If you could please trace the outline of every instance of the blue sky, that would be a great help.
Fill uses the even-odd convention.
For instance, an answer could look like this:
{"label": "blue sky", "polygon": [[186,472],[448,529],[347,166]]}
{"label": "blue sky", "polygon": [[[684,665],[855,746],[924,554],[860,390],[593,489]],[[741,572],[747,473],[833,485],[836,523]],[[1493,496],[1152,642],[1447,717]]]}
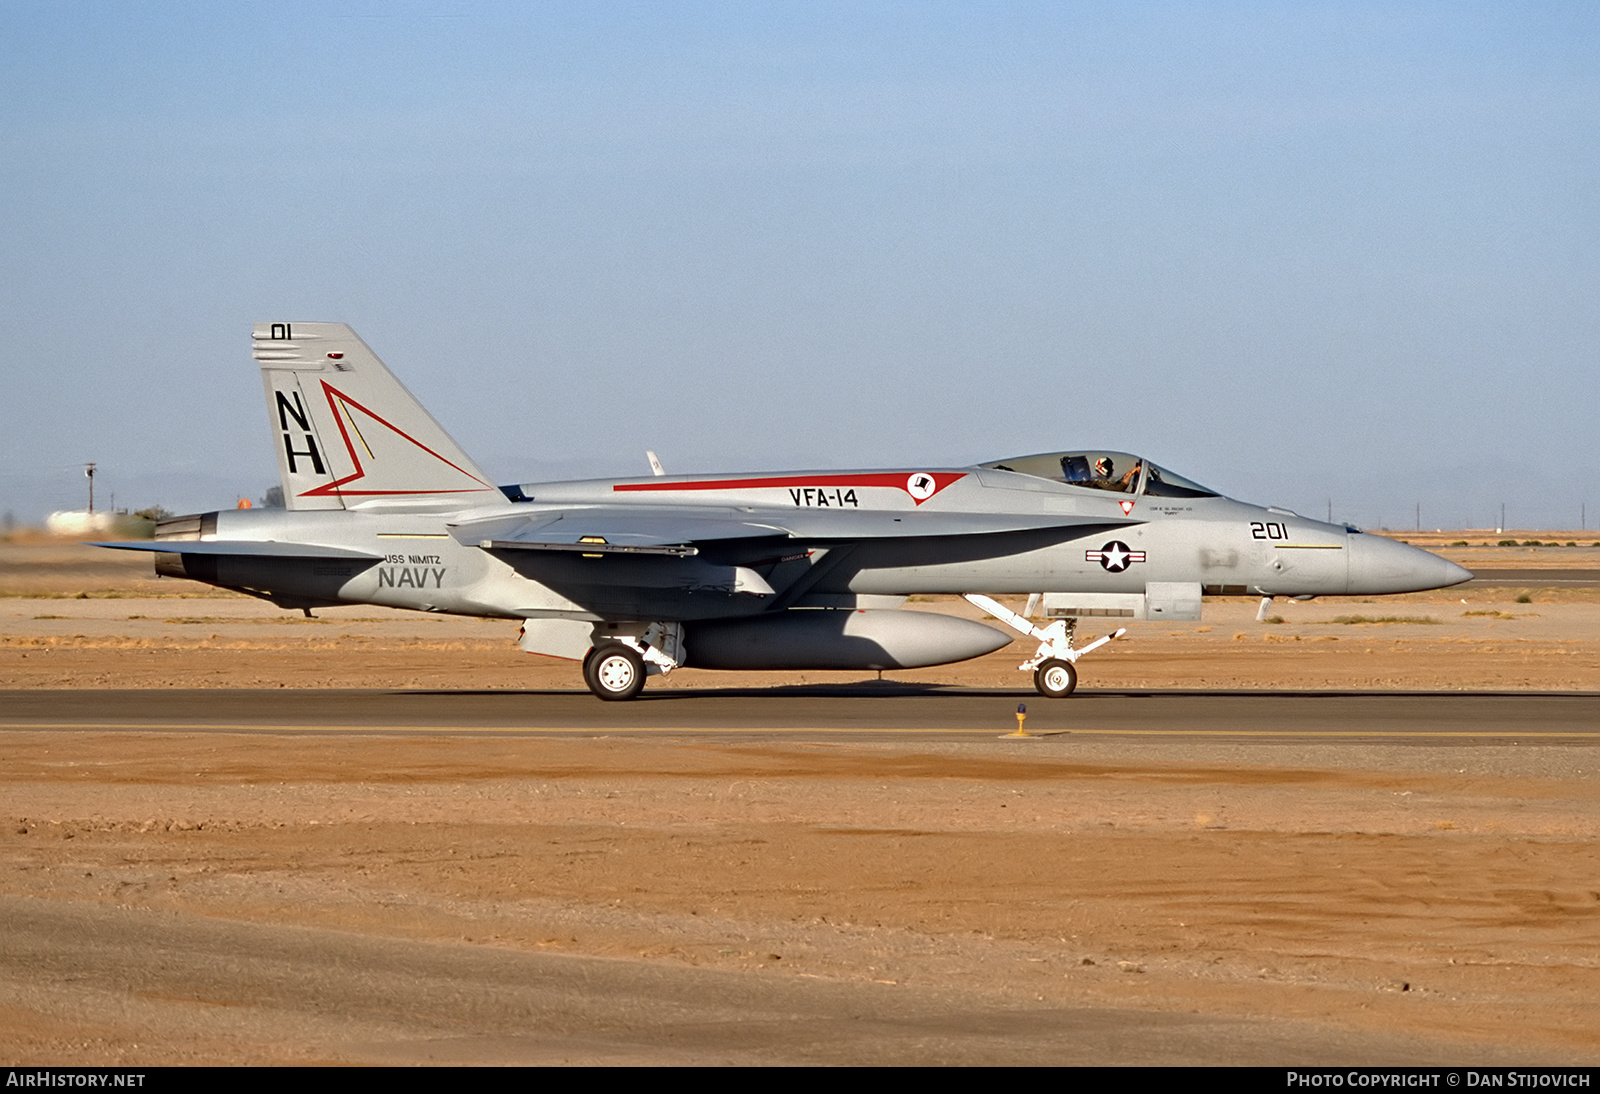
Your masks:
{"label": "blue sky", "polygon": [[247,330],[257,320],[350,322],[469,450],[502,481],[645,472],[644,449],[655,448],[671,471],[939,465],[1080,446],[1132,450],[1234,495],[1373,525],[1476,525],[1567,526],[1600,517],[1600,120],[1600,11],[1591,4],[964,4],[28,4],[0,1],[0,381],[0,509],[23,521],[82,503],[81,463],[95,459],[118,504],[194,511],[261,494],[276,478]]}

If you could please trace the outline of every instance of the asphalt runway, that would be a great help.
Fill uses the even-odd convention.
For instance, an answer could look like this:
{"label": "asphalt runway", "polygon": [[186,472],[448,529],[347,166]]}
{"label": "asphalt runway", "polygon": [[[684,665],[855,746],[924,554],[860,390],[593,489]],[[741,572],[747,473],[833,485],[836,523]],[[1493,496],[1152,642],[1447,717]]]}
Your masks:
{"label": "asphalt runway", "polygon": [[1015,730],[1018,704],[1026,706],[1026,730],[1040,734],[1230,738],[1242,740],[1352,740],[1434,744],[1539,740],[1555,743],[1600,744],[1600,693],[1119,691],[1086,689],[1065,700],[1047,700],[1026,689],[968,689],[867,682],[855,685],[706,690],[661,688],[629,703],[604,703],[580,691],[264,690],[0,690],[0,730],[453,733],[685,733],[819,735],[993,735]]}

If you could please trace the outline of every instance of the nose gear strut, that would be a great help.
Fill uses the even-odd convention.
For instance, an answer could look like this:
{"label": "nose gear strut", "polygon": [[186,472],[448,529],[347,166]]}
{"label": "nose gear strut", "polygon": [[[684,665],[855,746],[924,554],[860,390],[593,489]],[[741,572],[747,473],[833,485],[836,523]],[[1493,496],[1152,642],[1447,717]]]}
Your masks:
{"label": "nose gear strut", "polygon": [[1128,628],[1121,628],[1082,647],[1073,647],[1076,618],[1059,619],[1042,628],[1034,625],[1029,619],[1010,610],[989,597],[978,594],[964,594],[964,599],[987,612],[999,621],[1026,636],[1036,638],[1040,644],[1034,656],[1019,666],[1019,671],[1034,671],[1035,688],[1043,695],[1054,698],[1063,698],[1071,694],[1077,684],[1076,661],[1086,654],[1126,634]]}

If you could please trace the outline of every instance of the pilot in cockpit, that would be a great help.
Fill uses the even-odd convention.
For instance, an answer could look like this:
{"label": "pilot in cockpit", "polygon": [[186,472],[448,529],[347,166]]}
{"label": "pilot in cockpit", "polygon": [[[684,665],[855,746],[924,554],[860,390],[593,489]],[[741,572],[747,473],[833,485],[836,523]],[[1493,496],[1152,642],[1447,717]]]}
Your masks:
{"label": "pilot in cockpit", "polygon": [[1102,489],[1123,492],[1133,492],[1137,485],[1142,464],[1136,461],[1131,468],[1120,476],[1116,475],[1114,462],[1110,457],[1102,456],[1094,461],[1094,478],[1087,484]]}
{"label": "pilot in cockpit", "polygon": [[1137,458],[1129,470],[1118,476],[1113,458],[1107,455],[1098,456],[1091,463],[1087,454],[1065,454],[1059,457],[1062,479],[1069,484],[1097,489],[1130,493],[1137,488],[1143,465]]}

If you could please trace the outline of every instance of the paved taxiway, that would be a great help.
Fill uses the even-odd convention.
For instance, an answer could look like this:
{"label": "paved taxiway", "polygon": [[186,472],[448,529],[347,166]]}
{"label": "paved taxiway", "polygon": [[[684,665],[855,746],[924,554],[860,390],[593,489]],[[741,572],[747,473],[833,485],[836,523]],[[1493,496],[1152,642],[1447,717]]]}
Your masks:
{"label": "paved taxiway", "polygon": [[585,692],[372,690],[21,690],[0,692],[0,731],[16,729],[411,732],[713,732],[994,734],[1014,730],[1018,704],[1027,706],[1026,729],[1043,734],[1198,736],[1248,739],[1350,739],[1437,743],[1527,739],[1600,745],[1600,694],[1491,692],[1395,693],[1139,691],[1083,690],[1069,700],[1049,701],[1023,689],[959,689],[870,682],[851,686],[809,686],[711,691],[661,690],[628,704],[601,703]]}

